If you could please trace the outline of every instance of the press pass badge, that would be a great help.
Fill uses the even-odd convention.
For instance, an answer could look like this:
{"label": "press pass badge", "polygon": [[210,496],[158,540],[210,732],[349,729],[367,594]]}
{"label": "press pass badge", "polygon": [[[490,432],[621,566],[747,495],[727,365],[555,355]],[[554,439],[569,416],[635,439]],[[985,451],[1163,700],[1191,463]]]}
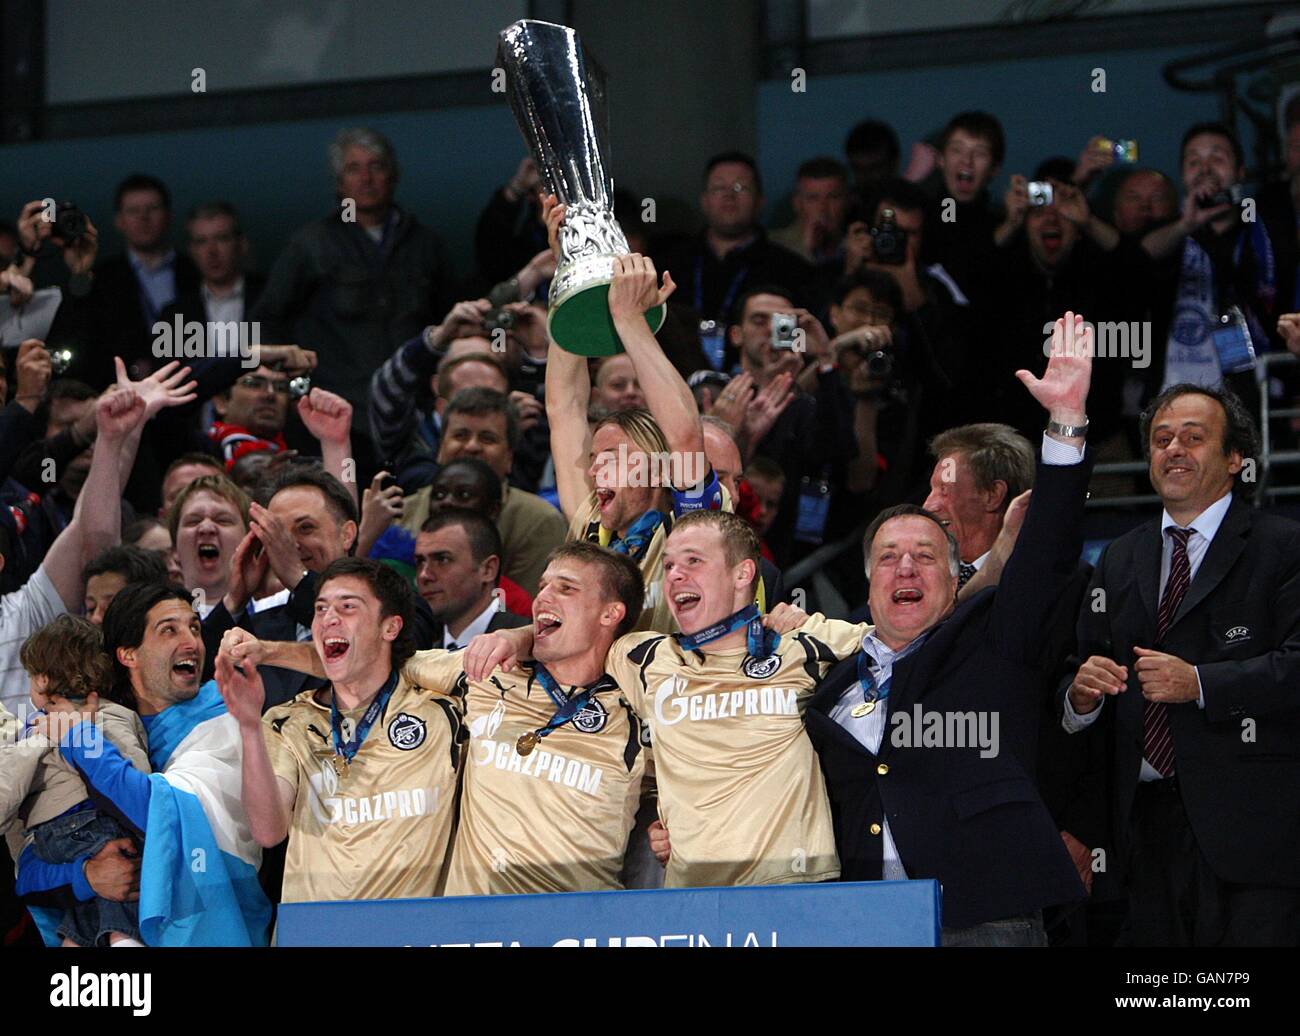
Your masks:
{"label": "press pass badge", "polygon": [[801,489],[798,504],[795,532],[795,540],[818,545],[823,542],[826,524],[829,511],[830,491],[828,472],[824,472],[820,478],[804,477],[801,481]]}
{"label": "press pass badge", "polygon": [[1239,306],[1233,306],[1220,316],[1212,336],[1221,371],[1226,375],[1253,370],[1256,366],[1256,357],[1248,325],[1244,315]]}

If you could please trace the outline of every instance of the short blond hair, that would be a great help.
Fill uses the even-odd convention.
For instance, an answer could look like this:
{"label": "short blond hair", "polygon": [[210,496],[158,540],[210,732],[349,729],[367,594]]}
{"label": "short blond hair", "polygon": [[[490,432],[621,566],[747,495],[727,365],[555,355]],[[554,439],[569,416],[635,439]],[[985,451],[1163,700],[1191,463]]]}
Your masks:
{"label": "short blond hair", "polygon": [[755,564],[755,580],[759,577],[761,550],[757,534],[748,521],[736,514],[719,510],[701,510],[688,513],[677,520],[673,527],[673,533],[696,526],[708,526],[717,529],[723,540],[725,560],[728,566],[733,568],[746,560],[752,560]]}
{"label": "short blond hair", "polygon": [[199,492],[208,492],[225,499],[237,507],[246,528],[249,522],[249,515],[251,500],[247,493],[224,475],[208,475],[196,479],[183,488],[176,498],[167,514],[167,524],[173,543],[175,543],[181,513],[188,500]]}
{"label": "short blond hair", "polygon": [[638,407],[621,409],[611,412],[597,423],[594,431],[611,424],[621,429],[633,442],[638,448],[648,453],[665,454],[669,452],[665,438],[655,419],[647,409]]}

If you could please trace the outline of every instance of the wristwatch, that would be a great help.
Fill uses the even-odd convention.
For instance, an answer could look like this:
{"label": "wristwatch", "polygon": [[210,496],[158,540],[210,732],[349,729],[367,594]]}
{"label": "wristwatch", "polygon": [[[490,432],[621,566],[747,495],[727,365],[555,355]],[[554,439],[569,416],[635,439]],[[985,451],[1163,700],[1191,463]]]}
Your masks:
{"label": "wristwatch", "polygon": [[1082,425],[1066,425],[1055,421],[1049,420],[1047,427],[1049,433],[1066,438],[1080,438],[1085,437],[1090,424],[1086,418]]}

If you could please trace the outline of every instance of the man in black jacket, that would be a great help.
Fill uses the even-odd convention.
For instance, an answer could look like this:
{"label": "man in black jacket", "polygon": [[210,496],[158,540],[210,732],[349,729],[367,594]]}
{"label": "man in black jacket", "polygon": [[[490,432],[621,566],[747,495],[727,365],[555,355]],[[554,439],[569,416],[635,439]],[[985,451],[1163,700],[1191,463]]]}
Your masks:
{"label": "man in black jacket", "polygon": [[1042,907],[1083,898],[1083,888],[1034,781],[1043,674],[1039,662],[1053,603],[1065,589],[1077,564],[1089,466],[1084,460],[1085,404],[1091,376],[1090,338],[1070,313],[1055,326],[1053,356],[1042,380],[1020,370],[1018,377],[1051,416],[1029,512],[999,584],[956,604],[959,564],[957,542],[932,514],[910,504],[885,510],[869,527],[864,541],[874,628],[859,653],[830,670],[810,703],[805,720],[826,777],[844,880],[934,878],[943,886],[944,945],[1043,945]]}
{"label": "man in black jacket", "polygon": [[1142,420],[1152,483],[1163,499],[1164,513],[1112,542],[1099,560],[1079,617],[1079,657],[1087,659],[1062,687],[1065,729],[1105,738],[1110,753],[1116,872],[1128,888],[1130,939],[1136,945],[1296,945],[1300,938],[1300,524],[1254,510],[1232,494],[1260,444],[1253,422],[1237,398],[1220,390],[1180,383],[1158,396]]}
{"label": "man in black jacket", "polygon": [[440,319],[454,300],[451,267],[439,236],[393,202],[398,173],[393,147],[382,135],[367,129],[342,130],[331,145],[330,156],[336,179],[339,210],[298,230],[274,265],[251,317],[261,322],[262,338],[274,342],[292,342],[317,353],[318,363],[312,382],[345,397],[354,407],[353,443],[359,484],[368,484],[377,469],[377,458],[369,436],[368,387],[371,376],[398,347]]}

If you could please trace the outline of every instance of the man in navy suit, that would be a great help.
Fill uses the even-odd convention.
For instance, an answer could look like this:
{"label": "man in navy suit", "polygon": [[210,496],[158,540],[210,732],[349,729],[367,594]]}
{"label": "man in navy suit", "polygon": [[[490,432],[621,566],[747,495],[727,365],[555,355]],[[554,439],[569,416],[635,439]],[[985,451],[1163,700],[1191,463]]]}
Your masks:
{"label": "man in navy suit", "polygon": [[1128,940],[1137,945],[1297,945],[1300,941],[1300,523],[1255,510],[1233,494],[1250,478],[1260,441],[1251,417],[1232,393],[1181,383],[1161,392],[1142,419],[1152,482],[1164,504],[1163,513],[1112,542],[1100,558],[1078,619],[1080,668],[1062,686],[1065,729],[1104,738],[1111,761],[1111,817],[1116,851],[1110,865],[1129,892]]}
{"label": "man in navy suit", "polygon": [[805,722],[825,774],[844,880],[937,878],[943,888],[944,945],[1045,945],[1041,908],[1083,898],[1084,889],[1034,781],[1043,677],[1041,654],[1055,600],[1066,590],[1077,565],[1089,467],[1084,458],[1085,405],[1091,378],[1091,333],[1069,312],[1055,326],[1052,357],[1042,380],[1022,370],[1017,375],[1050,417],[1028,513],[999,583],[958,602],[959,546],[936,516],[912,504],[886,509],[869,526],[864,543],[874,629],[864,640],[862,650],[830,671],[809,704]]}

